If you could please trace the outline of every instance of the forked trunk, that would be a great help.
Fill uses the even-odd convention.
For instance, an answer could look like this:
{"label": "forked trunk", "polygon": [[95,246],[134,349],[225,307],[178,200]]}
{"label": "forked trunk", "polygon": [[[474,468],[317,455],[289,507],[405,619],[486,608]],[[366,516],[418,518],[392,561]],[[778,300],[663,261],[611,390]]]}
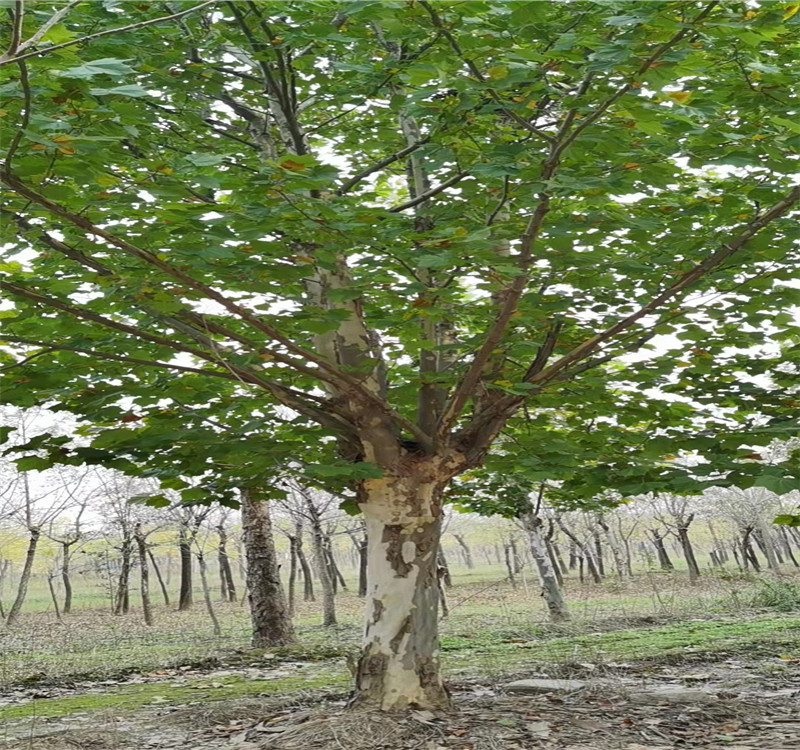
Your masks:
{"label": "forked trunk", "polygon": [[441,492],[444,482],[425,481],[413,476],[368,480],[364,483],[362,508],[366,521],[368,544],[368,584],[364,646],[356,673],[355,701],[377,706],[385,710],[399,709],[412,705],[428,708],[442,707],[448,704],[448,696],[440,677],[438,654],[438,623],[439,589],[437,570],[437,555],[441,529]]}

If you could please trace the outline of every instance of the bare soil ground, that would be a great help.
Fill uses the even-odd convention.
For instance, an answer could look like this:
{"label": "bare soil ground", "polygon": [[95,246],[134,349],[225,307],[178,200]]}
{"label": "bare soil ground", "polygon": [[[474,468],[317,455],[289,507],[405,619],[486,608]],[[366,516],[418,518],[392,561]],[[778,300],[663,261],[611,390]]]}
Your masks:
{"label": "bare soil ground", "polygon": [[[539,676],[543,673],[521,672],[502,679],[476,679],[452,685],[453,709],[444,712],[414,711],[401,715],[348,709],[346,693],[322,690],[295,693],[291,696],[251,696],[208,703],[200,701],[168,706],[150,705],[131,711],[78,712],[52,719],[37,718],[6,722],[5,747],[16,750],[163,750],[179,748],[194,750],[507,750],[661,750],[687,748],[750,750],[796,750],[800,745],[800,657],[789,654],[774,656],[767,647],[763,653],[740,654],[730,650],[715,655],[695,653],[662,665],[647,661],[610,665],[562,665],[546,673],[550,677],[577,677],[587,682],[585,690],[525,696],[507,694],[502,687],[511,678]],[[666,700],[644,698],[645,688],[655,686],[681,686],[689,690],[684,699]],[[79,684],[59,692],[77,694],[88,688]],[[208,670],[206,679],[213,681],[216,673]],[[696,700],[697,690],[702,690],[702,700]]]}

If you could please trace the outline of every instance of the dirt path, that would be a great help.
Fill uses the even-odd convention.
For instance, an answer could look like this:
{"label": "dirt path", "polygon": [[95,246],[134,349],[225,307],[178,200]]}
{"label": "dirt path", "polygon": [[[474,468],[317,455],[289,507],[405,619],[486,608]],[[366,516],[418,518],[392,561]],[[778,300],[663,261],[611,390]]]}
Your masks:
{"label": "dirt path", "polygon": [[[121,686],[147,685],[163,694],[163,702],[156,700],[130,711],[116,704],[49,718],[30,718],[7,721],[0,734],[8,748],[32,750],[116,750],[189,748],[193,750],[505,750],[547,749],[558,750],[662,750],[684,748],[751,750],[796,750],[800,745],[800,654],[752,658],[741,655],[711,661],[690,653],[681,663],[665,666],[642,662],[602,666],[578,665],[547,676],[580,678],[586,683],[582,690],[513,696],[504,690],[505,681],[471,680],[453,687],[454,710],[446,712],[417,711],[401,717],[347,710],[345,690],[303,689],[302,674],[317,676],[327,665],[296,663],[276,665],[272,668],[176,672],[135,676]],[[101,695],[112,686],[90,683],[59,689],[56,699],[80,701],[81,697]],[[254,689],[234,699],[214,700],[213,691],[233,676]],[[265,688],[271,680],[296,679],[290,695],[260,688]],[[176,704],[169,690],[197,689],[197,699]],[[647,697],[648,688],[669,688],[672,692]],[[32,696],[5,697],[22,705]],[[513,677],[543,676],[523,672]]]}

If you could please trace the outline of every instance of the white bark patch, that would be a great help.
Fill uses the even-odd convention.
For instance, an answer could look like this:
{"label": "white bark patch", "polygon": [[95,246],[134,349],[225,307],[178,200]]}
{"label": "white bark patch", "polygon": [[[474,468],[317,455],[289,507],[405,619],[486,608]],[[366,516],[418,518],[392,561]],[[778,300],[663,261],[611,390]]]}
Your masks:
{"label": "white bark patch", "polygon": [[402,557],[403,561],[407,564],[411,564],[415,560],[416,556],[416,544],[411,541],[405,541],[402,546]]}

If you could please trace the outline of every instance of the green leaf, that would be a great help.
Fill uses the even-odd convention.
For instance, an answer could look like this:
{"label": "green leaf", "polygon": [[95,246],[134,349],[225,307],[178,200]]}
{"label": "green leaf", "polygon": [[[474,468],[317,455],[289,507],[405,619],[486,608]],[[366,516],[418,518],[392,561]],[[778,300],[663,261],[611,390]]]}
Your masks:
{"label": "green leaf", "polygon": [[133,68],[126,64],[130,59],[103,58],[84,63],[83,65],[70,68],[60,71],[59,76],[66,78],[88,79],[98,75],[108,75],[116,77],[124,76],[135,72]]}
{"label": "green leaf", "polygon": [[134,84],[124,85],[111,88],[90,88],[89,93],[97,96],[110,95],[117,95],[135,97],[143,97],[148,95],[147,91],[139,86]]}
{"label": "green leaf", "polygon": [[34,456],[27,456],[14,461],[19,471],[31,471],[29,470],[43,471],[52,467],[53,463],[49,458],[46,458]]}

